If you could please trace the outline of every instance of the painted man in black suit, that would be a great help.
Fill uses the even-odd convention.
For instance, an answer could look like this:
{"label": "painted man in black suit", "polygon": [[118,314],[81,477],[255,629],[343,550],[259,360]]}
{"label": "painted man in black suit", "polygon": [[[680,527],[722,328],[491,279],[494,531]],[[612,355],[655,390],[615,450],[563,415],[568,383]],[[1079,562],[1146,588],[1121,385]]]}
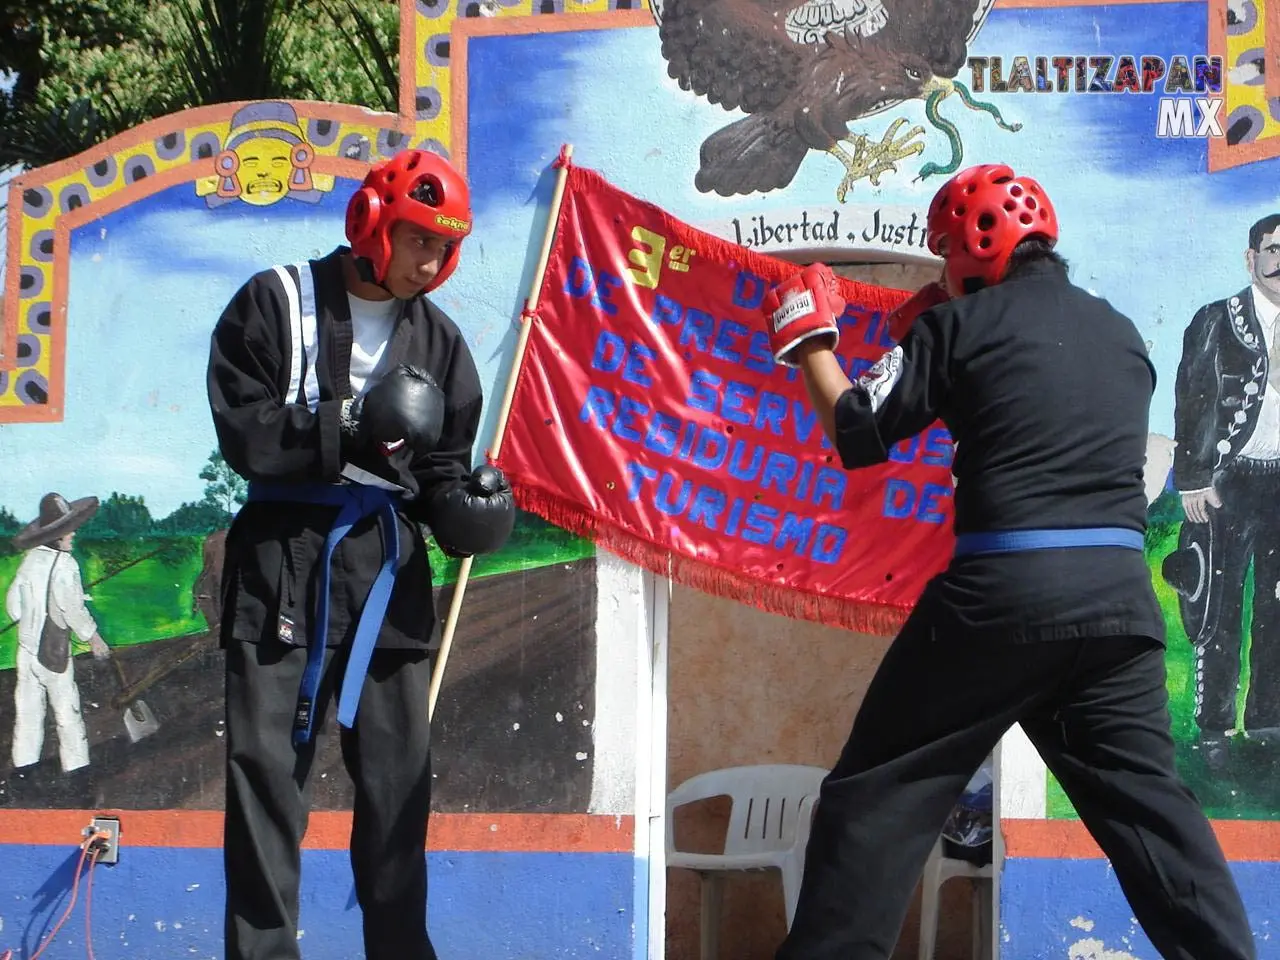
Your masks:
{"label": "painted man in black suit", "polygon": [[1280,215],[1264,216],[1250,228],[1245,263],[1252,282],[1236,295],[1201,306],[1187,329],[1175,389],[1175,440],[1173,482],[1180,495],[1186,517],[1178,548],[1164,563],[1164,577],[1178,591],[1184,627],[1196,650],[1196,718],[1202,744],[1213,756],[1237,730],[1236,705],[1241,676],[1245,579],[1251,560],[1254,568],[1249,663],[1251,670],[1243,724],[1251,739],[1280,739],[1280,324]]}

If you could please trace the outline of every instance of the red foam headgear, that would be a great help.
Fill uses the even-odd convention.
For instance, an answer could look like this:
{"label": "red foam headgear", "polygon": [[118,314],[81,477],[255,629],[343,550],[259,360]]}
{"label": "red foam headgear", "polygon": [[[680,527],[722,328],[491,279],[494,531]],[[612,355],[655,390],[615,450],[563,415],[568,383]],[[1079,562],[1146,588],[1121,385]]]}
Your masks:
{"label": "red foam headgear", "polygon": [[[422,292],[429,292],[443,283],[457,266],[462,241],[473,228],[467,183],[447,160],[430,151],[407,150],[369,170],[360,189],[351,196],[346,213],[346,234],[354,255],[371,261],[376,282],[384,283],[391,256],[390,230],[396,222],[408,221],[431,233],[448,237],[452,241],[436,275]],[[425,185],[424,200],[413,196],[414,192]]]}
{"label": "red foam headgear", "polygon": [[1032,178],[1016,175],[1008,165],[986,163],[959,172],[939,189],[928,210],[926,246],[936,255],[942,256],[941,241],[946,238],[945,273],[949,289],[954,296],[964,295],[964,280],[975,279],[989,286],[1002,279],[1012,253],[1019,243],[1031,237],[1043,238],[1051,247],[1058,241],[1058,220],[1052,204],[1041,186]]}

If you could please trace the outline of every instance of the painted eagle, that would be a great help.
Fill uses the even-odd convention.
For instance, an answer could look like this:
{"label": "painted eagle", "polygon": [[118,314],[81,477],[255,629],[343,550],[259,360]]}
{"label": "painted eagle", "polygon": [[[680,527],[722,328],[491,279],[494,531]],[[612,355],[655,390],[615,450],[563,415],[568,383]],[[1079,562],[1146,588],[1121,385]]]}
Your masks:
{"label": "painted eagle", "polygon": [[[910,142],[925,130],[917,126],[896,141],[894,136],[905,119],[895,121],[879,144],[849,132],[848,125],[911,98],[930,97],[930,107],[957,87],[952,79],[965,64],[968,44],[985,19],[992,0],[651,0],[669,75],[685,89],[727,109],[749,114],[710,135],[702,144],[696,188],[726,196],[770,191],[788,185],[810,149],[834,154],[848,171],[837,193],[842,202],[849,187],[864,176],[874,183],[899,160],[924,150],[922,141]],[[839,146],[843,142],[853,146],[852,155]]]}

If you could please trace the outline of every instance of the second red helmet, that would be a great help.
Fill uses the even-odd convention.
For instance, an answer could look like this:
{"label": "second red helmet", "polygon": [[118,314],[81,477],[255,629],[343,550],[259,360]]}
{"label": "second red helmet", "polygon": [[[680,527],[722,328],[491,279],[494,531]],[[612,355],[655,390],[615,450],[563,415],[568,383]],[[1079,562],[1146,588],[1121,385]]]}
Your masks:
{"label": "second red helmet", "polygon": [[972,279],[987,285],[998,283],[1002,278],[1014,249],[1024,240],[1039,237],[1052,246],[1058,241],[1058,219],[1049,198],[1038,182],[1029,177],[1016,175],[1008,165],[986,164],[968,168],[955,175],[938,190],[928,210],[926,243],[932,253],[943,257],[943,242],[945,238],[945,273],[949,289],[958,297],[966,290],[965,281]]}
{"label": "second red helmet", "polygon": [[436,275],[422,292],[429,292],[442,284],[457,266],[461,243],[473,227],[467,182],[447,160],[430,151],[406,150],[369,170],[360,188],[351,196],[346,213],[346,235],[355,256],[365,258],[372,264],[375,280],[384,283],[391,256],[390,232],[395,222],[408,221],[431,233],[447,237],[452,241]]}

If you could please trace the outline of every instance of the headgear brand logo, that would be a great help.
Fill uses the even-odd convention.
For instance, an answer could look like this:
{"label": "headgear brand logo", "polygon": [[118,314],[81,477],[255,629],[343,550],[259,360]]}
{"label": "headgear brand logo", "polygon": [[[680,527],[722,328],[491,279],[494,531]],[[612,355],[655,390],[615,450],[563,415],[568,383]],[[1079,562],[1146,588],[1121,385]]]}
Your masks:
{"label": "headgear brand logo", "polygon": [[1220,115],[1224,106],[1221,56],[1172,56],[1168,62],[1161,56],[1013,56],[1007,80],[1001,56],[968,58],[973,92],[1010,93],[1098,93],[1161,94],[1158,107],[1156,137],[1161,138],[1204,138],[1224,136]]}
{"label": "headgear brand logo", "polygon": [[464,232],[468,230],[470,226],[468,222],[460,219],[443,214],[437,214],[435,217],[436,224],[445,228],[460,232]]}

